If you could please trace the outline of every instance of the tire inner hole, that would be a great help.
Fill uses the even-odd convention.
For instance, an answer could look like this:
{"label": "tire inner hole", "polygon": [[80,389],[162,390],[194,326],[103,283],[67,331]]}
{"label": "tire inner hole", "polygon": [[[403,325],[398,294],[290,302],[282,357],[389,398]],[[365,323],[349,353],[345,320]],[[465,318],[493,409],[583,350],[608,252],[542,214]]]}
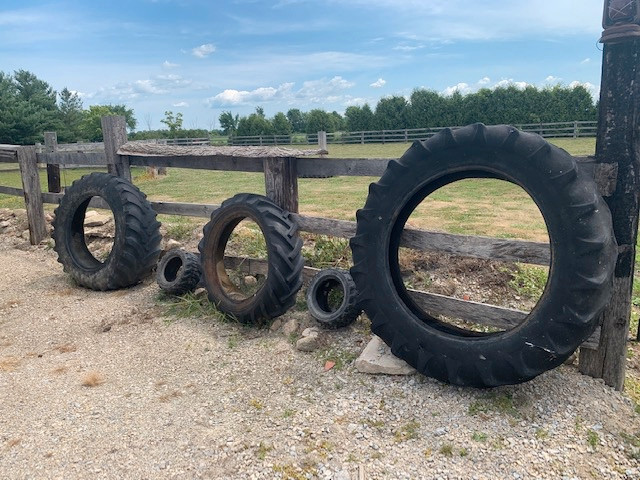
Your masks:
{"label": "tire inner hole", "polygon": [[[83,225],[84,241],[88,251],[94,259],[103,264],[108,258],[112,250],[114,243],[116,231],[116,226],[113,212],[109,209],[100,209],[89,206],[84,215]],[[89,203],[94,202],[105,202],[99,197],[92,197]]]}
{"label": "tire inner hole", "polygon": [[[398,271],[402,287],[413,302],[413,308],[435,319],[446,329],[450,327],[474,334],[501,332],[515,328],[521,321],[503,318],[499,312],[480,316],[465,313],[464,303],[458,310],[459,314],[450,314],[451,310],[421,298],[415,291],[432,293],[462,300],[498,306],[527,313],[533,309],[542,296],[548,280],[549,265],[530,264],[501,261],[400,247],[398,251]],[[514,183],[492,178],[466,178],[448,183],[429,194],[411,212],[404,227],[467,236],[491,237],[501,240],[523,240],[545,243],[549,242],[547,226],[538,207],[526,191]]]}
{"label": "tire inner hole", "polygon": [[165,279],[169,282],[173,282],[177,279],[184,264],[180,257],[174,257],[167,263],[164,272]]}
{"label": "tire inner hole", "polygon": [[341,307],[345,300],[345,292],[340,282],[333,279],[328,279],[318,286],[315,297],[316,303],[322,311],[328,314],[336,312]]}

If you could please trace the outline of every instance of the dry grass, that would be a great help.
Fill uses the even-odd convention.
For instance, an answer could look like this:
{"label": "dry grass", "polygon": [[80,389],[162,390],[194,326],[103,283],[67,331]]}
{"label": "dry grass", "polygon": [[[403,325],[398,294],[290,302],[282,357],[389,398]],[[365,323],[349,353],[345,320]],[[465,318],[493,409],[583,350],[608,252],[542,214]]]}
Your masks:
{"label": "dry grass", "polygon": [[50,371],[51,374],[54,375],[60,375],[64,373],[68,370],[69,367],[65,366],[58,366]]}
{"label": "dry grass", "polygon": [[103,376],[98,372],[89,372],[85,374],[81,383],[82,386],[90,388],[96,387],[102,385],[105,381]]}
{"label": "dry grass", "polygon": [[177,390],[174,390],[174,391],[161,395],[158,399],[160,402],[165,403],[169,402],[171,400],[182,396],[181,392]]}
{"label": "dry grass", "polygon": [[69,353],[77,351],[77,347],[75,345],[71,344],[65,344],[54,347],[56,348],[54,349],[60,353]]}
{"label": "dry grass", "polygon": [[11,372],[15,371],[20,364],[20,359],[13,357],[6,357],[0,360],[0,371],[5,372]]}
{"label": "dry grass", "polygon": [[22,439],[20,438],[14,438],[7,440],[7,442],[5,443],[5,447],[7,450],[12,448],[18,445],[22,442]]}

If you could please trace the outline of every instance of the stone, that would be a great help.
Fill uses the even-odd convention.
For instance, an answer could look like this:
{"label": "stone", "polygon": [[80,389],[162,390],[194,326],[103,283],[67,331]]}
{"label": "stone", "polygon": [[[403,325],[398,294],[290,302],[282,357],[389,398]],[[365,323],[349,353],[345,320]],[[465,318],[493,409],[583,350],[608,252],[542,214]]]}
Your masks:
{"label": "stone", "polygon": [[412,375],[417,371],[402,360],[394,356],[388,346],[377,336],[373,336],[371,340],[362,353],[355,362],[355,366],[358,371],[362,373],[375,374],[400,375]]}
{"label": "stone", "polygon": [[181,243],[173,239],[170,239],[166,241],[164,249],[165,252],[174,249],[183,247]]}
{"label": "stone", "polygon": [[206,289],[202,287],[199,287],[194,290],[193,294],[196,299],[208,299],[208,294]]}
{"label": "stone", "polygon": [[292,319],[287,320],[283,326],[282,329],[284,335],[288,336],[294,333],[298,330],[299,326],[298,321],[294,318],[290,318]]}
{"label": "stone", "polygon": [[10,227],[12,223],[7,220],[0,222],[0,229],[4,229]]}
{"label": "stone", "polygon": [[26,230],[24,230],[21,234],[21,238],[23,238],[25,240],[30,240],[30,234],[28,229]]}
{"label": "stone", "polygon": [[282,321],[280,318],[276,318],[272,323],[270,327],[270,331],[273,332],[275,332],[279,330],[282,326]]}
{"label": "stone", "polygon": [[296,349],[300,351],[307,352],[312,352],[318,349],[320,345],[319,342],[319,335],[311,335],[304,337],[300,338],[296,343]]}
{"label": "stone", "polygon": [[318,328],[314,327],[310,327],[303,330],[303,332],[301,334],[302,337],[317,336],[319,335],[319,331]]}
{"label": "stone", "polygon": [[[103,226],[112,221],[112,217],[109,215],[103,214],[93,211],[89,211],[85,216],[84,227],[98,227]],[[93,214],[89,216],[88,213],[93,212]]]}
{"label": "stone", "polygon": [[257,285],[257,280],[254,276],[250,275],[248,275],[244,277],[244,284],[247,286],[253,286]]}

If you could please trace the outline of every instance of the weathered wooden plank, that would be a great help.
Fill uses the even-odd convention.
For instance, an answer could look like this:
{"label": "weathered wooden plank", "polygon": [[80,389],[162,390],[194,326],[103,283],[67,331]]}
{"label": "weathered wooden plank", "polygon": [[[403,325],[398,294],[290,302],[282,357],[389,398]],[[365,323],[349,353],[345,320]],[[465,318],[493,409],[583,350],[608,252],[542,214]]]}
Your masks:
{"label": "weathered wooden plank", "polygon": [[38,153],[37,155],[38,163],[44,164],[61,165],[71,165],[102,166],[107,165],[108,160],[104,152],[61,152],[60,151],[53,153]]}
{"label": "weathered wooden plank", "polygon": [[181,215],[185,216],[209,218],[214,211],[220,207],[220,205],[204,204],[194,204],[157,201],[150,201],[151,204],[156,213],[161,214]]}
{"label": "weathered wooden plank", "polygon": [[[47,164],[47,171],[48,191],[52,193],[60,193],[61,191],[60,169],[59,165]],[[45,150],[48,153],[54,153],[57,149],[57,132],[44,132]]]}
{"label": "weathered wooden plank", "polygon": [[5,145],[0,145],[0,163],[18,163],[17,158],[17,146]]}
{"label": "weathered wooden plank", "polygon": [[[464,256],[504,261],[529,263],[549,266],[550,252],[548,243],[510,240],[487,237],[456,235],[444,233],[412,229],[405,229],[401,241],[401,246],[415,249],[439,251]],[[324,218],[295,215],[302,231],[346,238],[355,236],[356,222],[328,219]]]}
{"label": "weathered wooden plank", "polygon": [[17,196],[23,196],[24,193],[22,189],[13,187],[1,186],[0,187],[0,194],[3,194]]}
{"label": "weathered wooden plank", "polygon": [[128,155],[129,163],[133,166],[145,166],[168,167],[198,169],[230,171],[257,172],[262,173],[264,170],[262,158],[250,157],[215,156],[181,156],[177,157],[171,156],[145,155]]}
{"label": "weathered wooden plank", "polygon": [[264,167],[266,196],[283,209],[290,212],[298,212],[298,200],[297,163],[295,158],[289,158],[273,157],[264,159]]}
{"label": "weathered wooden plank", "polygon": [[298,158],[298,166],[297,164],[298,175],[348,176],[365,176],[380,177],[384,172],[388,163],[392,159],[386,158],[356,158],[352,159],[332,158],[304,158]]}
{"label": "weathered wooden plank", "polygon": [[119,148],[127,142],[126,120],[124,116],[104,116],[101,119],[105,150],[109,173],[116,175],[131,181],[131,172],[128,157],[117,154]]}
{"label": "weathered wooden plank", "polygon": [[603,378],[605,383],[619,390],[624,388],[627,348],[631,310],[631,298],[638,229],[640,179],[637,174],[637,166],[640,162],[640,138],[639,132],[640,92],[640,43],[635,39],[622,40],[618,43],[605,43],[603,49],[603,63],[600,95],[596,157],[597,162],[604,165],[617,164],[615,191],[605,199],[612,214],[614,232],[619,248],[611,301],[602,314],[602,333],[598,351],[583,351],[580,357],[580,370],[589,375]]}
{"label": "weathered wooden plank", "polygon": [[46,224],[41,196],[41,190],[37,165],[36,152],[35,146],[20,147],[17,153],[18,161],[20,166],[23,188],[23,194],[26,206],[30,237],[30,241],[32,245],[37,245],[47,236]]}
{"label": "weathered wooden plank", "polygon": [[[451,297],[415,290],[409,290],[409,294],[416,304],[430,314],[459,318],[476,324],[504,329],[510,329],[520,324],[527,316],[526,312],[493,305],[467,301]],[[258,274],[267,275],[267,266],[265,260],[240,257],[225,256],[225,267],[229,269],[237,269],[246,274],[253,275]],[[585,348],[595,348],[599,342],[600,330],[599,327],[594,333],[581,347]],[[303,270],[303,280],[306,284],[321,270],[319,269],[305,266]]]}

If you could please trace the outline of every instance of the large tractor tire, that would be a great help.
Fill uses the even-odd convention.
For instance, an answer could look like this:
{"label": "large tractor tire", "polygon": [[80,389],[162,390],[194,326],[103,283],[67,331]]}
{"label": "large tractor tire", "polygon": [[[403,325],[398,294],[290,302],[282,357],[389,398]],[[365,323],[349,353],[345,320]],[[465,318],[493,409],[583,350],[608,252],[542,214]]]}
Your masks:
{"label": "large tractor tire", "polygon": [[[155,266],[160,253],[161,236],[155,212],[143,193],[136,187],[125,179],[105,173],[92,173],[77,180],[67,189],[56,210],[52,236],[55,241],[54,248],[58,255],[58,260],[75,281],[79,285],[95,290],[112,290],[130,286],[139,282],[150,273]],[[87,246],[84,231],[84,220],[88,205],[93,197],[99,197],[107,203],[112,212],[115,222],[115,235],[112,248],[107,258],[103,262],[92,255]]]}
{"label": "large tractor tire", "polygon": [[[390,346],[393,353],[424,374],[452,384],[485,387],[524,382],[563,363],[593,332],[598,316],[609,301],[617,251],[609,209],[597,192],[595,182],[577,167],[571,155],[533,134],[523,133],[512,127],[476,124],[455,130],[445,129],[427,141],[417,142],[397,161],[391,161],[379,182],[371,184],[365,206],[357,212],[357,232],[351,243],[354,263],[351,272],[360,294],[360,303],[372,321],[372,330]],[[412,299],[403,282],[398,259],[401,234],[410,215],[423,199],[442,186],[465,178],[495,178],[509,181],[522,187],[538,206],[546,223],[550,240],[551,260],[546,288],[538,302],[521,324],[510,330],[493,333],[481,333],[460,328],[444,322],[422,310]]]}
{"label": "large tractor tire", "polygon": [[[302,241],[297,234],[297,225],[293,220],[290,213],[283,210],[264,196],[253,194],[239,194],[222,203],[220,208],[213,212],[211,219],[204,227],[204,235],[198,246],[200,252],[204,283],[210,299],[220,311],[234,318],[239,322],[259,325],[267,323],[272,319],[283,314],[295,303],[296,295],[302,284],[302,272],[304,260],[301,254]],[[234,229],[243,219],[250,219],[258,225],[264,237],[267,250],[267,269],[265,281],[253,295],[246,297],[238,290],[229,277],[224,264],[225,248]]]}

